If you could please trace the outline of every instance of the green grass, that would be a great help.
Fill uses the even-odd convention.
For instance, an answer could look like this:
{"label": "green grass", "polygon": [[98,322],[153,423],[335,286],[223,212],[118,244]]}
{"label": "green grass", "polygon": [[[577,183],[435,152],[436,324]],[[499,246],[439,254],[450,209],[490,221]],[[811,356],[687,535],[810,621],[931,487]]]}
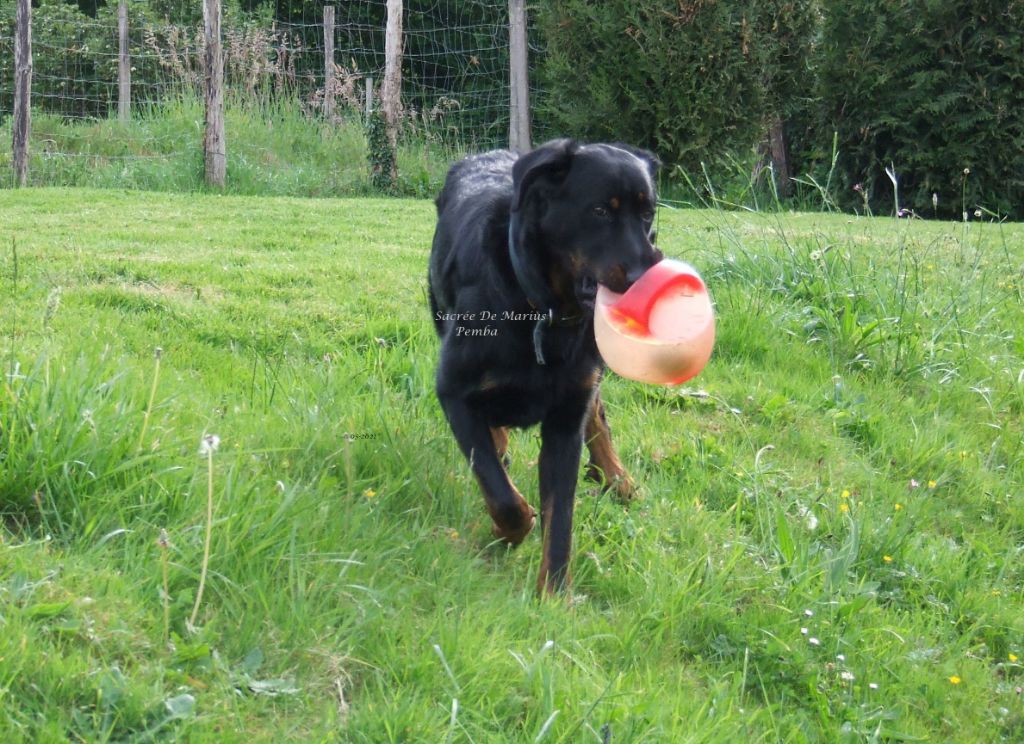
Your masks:
{"label": "green grass", "polygon": [[[1024,493],[1024,439],[1024,230],[1018,225],[930,223],[820,215],[660,210],[661,248],[700,267],[716,298],[720,338],[704,374],[682,390],[608,379],[604,395],[617,443],[644,496],[629,509],[579,484],[571,599],[540,603],[532,593],[541,550],[536,535],[514,552],[492,545],[482,498],[449,434],[431,388],[437,352],[423,290],[434,211],[428,200],[325,200],[46,189],[0,192],[0,715],[0,741],[680,742],[1019,741],[1024,727]],[[222,438],[213,458],[214,514],[209,572],[195,627],[188,627],[202,566],[209,462],[197,453],[206,433]],[[514,436],[512,478],[536,502],[536,433]]]}
{"label": "green grass", "polygon": [[[167,191],[200,191],[204,189],[203,140],[204,114],[203,101],[186,94],[157,105],[142,106],[127,123],[109,119],[71,121],[34,111],[28,179],[31,185],[137,189]],[[226,106],[225,126],[228,155],[226,191],[233,194],[318,197],[363,196],[374,194],[367,165],[366,140],[361,119],[355,113],[332,125],[306,115],[294,102],[261,102],[231,99]],[[427,197],[439,191],[453,149],[431,139],[432,133],[423,131],[408,136],[400,145],[398,156],[400,175],[396,191],[404,196]],[[0,151],[0,184],[7,187],[14,182],[10,147]],[[11,117],[0,126],[0,140],[11,140]]]}

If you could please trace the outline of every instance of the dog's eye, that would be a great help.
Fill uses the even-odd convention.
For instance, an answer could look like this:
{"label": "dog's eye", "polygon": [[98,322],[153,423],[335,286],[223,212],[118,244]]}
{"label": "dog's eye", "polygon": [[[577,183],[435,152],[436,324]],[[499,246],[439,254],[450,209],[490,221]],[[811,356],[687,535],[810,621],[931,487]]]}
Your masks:
{"label": "dog's eye", "polygon": [[603,205],[597,205],[592,208],[592,213],[596,216],[602,219],[606,219],[610,216],[610,212],[608,208]]}
{"label": "dog's eye", "polygon": [[655,218],[655,212],[652,210],[646,210],[642,215],[642,219],[647,223],[652,223]]}

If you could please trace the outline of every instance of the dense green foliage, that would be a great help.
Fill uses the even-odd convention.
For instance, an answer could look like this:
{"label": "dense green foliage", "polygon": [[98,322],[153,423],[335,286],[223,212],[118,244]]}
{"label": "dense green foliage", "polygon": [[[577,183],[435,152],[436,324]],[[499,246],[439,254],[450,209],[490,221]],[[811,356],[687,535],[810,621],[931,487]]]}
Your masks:
{"label": "dense green foliage", "polygon": [[538,21],[547,45],[540,64],[545,95],[539,102],[543,115],[551,117],[557,127],[592,139],[621,139],[653,147],[665,161],[699,175],[705,163],[715,175],[721,175],[731,154],[747,162],[773,116],[787,117],[806,104],[804,92],[812,85],[807,59],[812,45],[816,4],[809,0],[793,2],[639,0],[617,0],[597,4],[583,0],[557,0],[538,9]]}
{"label": "dense green foliage", "polygon": [[754,29],[747,19],[756,3],[678,3],[673,0],[614,0],[600,4],[581,0],[562,0],[544,5],[539,18],[547,44],[543,62],[543,84],[548,94],[541,103],[546,115],[551,116],[562,129],[590,139],[630,141],[654,148],[664,160],[698,169],[701,161],[717,150],[749,146],[757,136],[762,112],[750,102],[761,102],[758,73],[750,46]]}
{"label": "dense green foliage", "polygon": [[[485,506],[433,393],[437,346],[423,285],[435,210],[426,199],[307,199],[81,190],[0,190],[0,742],[26,742],[387,742],[572,743],[937,742],[1019,744],[1024,726],[1024,561],[1024,399],[1022,325],[1022,225],[661,209],[658,228],[662,250],[700,266],[718,305],[718,340],[709,367],[683,389],[646,386],[609,375],[602,392],[619,451],[643,492],[628,508],[580,480],[575,518],[574,591],[564,602],[538,602],[532,594],[542,545],[536,533],[514,552],[493,544]],[[516,432],[512,438],[510,476],[533,504],[538,502],[536,432]],[[201,570],[210,470],[198,451],[204,433],[222,438],[212,461],[213,521],[208,581],[196,621],[189,625]]]}
{"label": "dense green foliage", "polygon": [[896,209],[893,188],[884,168],[892,166],[900,184],[900,208],[929,216],[958,217],[979,207],[1004,215],[1022,216],[1024,187],[1024,2],[999,0],[946,2],[857,0],[754,3],[744,1],[617,0],[597,4],[582,0],[558,0],[539,9],[540,25],[548,45],[541,63],[545,92],[539,106],[564,130],[594,138],[622,138],[655,148],[669,163],[678,164],[709,191],[724,178],[750,182],[755,150],[774,116],[784,120],[795,170],[805,185],[821,189],[827,204],[892,213]]}
{"label": "dense green foliage", "polygon": [[[838,131],[840,202],[844,207],[860,206],[863,198],[852,189],[860,183],[873,210],[894,210],[893,188],[883,169],[894,164],[899,180],[900,206],[922,214],[959,218],[963,210],[973,213],[978,206],[1020,219],[1024,214],[1024,3],[1019,0],[922,1],[842,0],[825,4],[817,83],[820,102],[813,137],[825,161],[831,130]],[[937,195],[937,209],[933,208],[932,195]]]}

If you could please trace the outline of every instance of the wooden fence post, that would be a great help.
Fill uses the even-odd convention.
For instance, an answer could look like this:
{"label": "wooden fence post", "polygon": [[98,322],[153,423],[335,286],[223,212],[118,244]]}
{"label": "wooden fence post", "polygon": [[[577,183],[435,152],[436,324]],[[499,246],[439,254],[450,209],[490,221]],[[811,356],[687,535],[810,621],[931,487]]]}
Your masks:
{"label": "wooden fence post", "polygon": [[401,101],[401,81],[403,0],[387,0],[387,14],[385,44],[385,67],[384,78],[381,88],[381,107],[385,121],[387,138],[391,149],[391,160],[389,171],[391,184],[397,183],[397,141],[402,112]]}
{"label": "wooden fence post", "polygon": [[226,151],[224,117],[223,85],[224,63],[222,49],[221,19],[222,21],[221,0],[204,0],[203,7],[205,42],[205,128],[204,142],[205,162],[205,177],[208,185],[223,188],[225,184],[226,174]]}
{"label": "wooden fence post", "polygon": [[127,0],[120,0],[118,10],[119,55],[118,60],[118,80],[119,84],[118,117],[120,121],[125,122],[130,119],[130,104],[131,74],[128,35],[128,23]]}
{"label": "wooden fence post", "polygon": [[373,77],[368,75],[365,79],[365,118],[367,123],[373,111]]}
{"label": "wooden fence post", "polygon": [[13,134],[12,154],[16,186],[25,186],[27,182],[29,151],[29,143],[31,131],[31,115],[30,110],[31,98],[32,62],[31,37],[31,0],[18,0],[16,9],[15,30],[15,62]]}
{"label": "wooden fence post", "polygon": [[510,84],[510,119],[509,146],[512,150],[525,153],[532,149],[532,140],[530,120],[528,66],[527,27],[525,4],[523,0],[509,0]]}
{"label": "wooden fence post", "polygon": [[335,91],[336,87],[334,58],[335,46],[335,6],[324,6],[324,17],[323,22],[324,32],[325,66],[324,70],[325,74],[324,89],[323,111],[325,119],[329,122],[333,120],[335,113]]}

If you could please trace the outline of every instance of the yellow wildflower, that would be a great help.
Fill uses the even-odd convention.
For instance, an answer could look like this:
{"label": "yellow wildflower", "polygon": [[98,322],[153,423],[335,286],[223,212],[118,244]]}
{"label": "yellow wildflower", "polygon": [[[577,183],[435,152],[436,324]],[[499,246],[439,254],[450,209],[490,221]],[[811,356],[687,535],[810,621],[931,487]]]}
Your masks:
{"label": "yellow wildflower", "polygon": [[888,555],[884,555],[882,560],[886,563],[891,563],[893,560],[892,556]]}
{"label": "yellow wildflower", "polygon": [[840,504],[839,508],[842,513],[848,513],[850,509],[849,505],[845,502]]}
{"label": "yellow wildflower", "polygon": [[377,495],[375,490],[371,488],[367,488],[363,493],[363,496],[368,499],[372,499]]}
{"label": "yellow wildflower", "polygon": [[951,684],[955,685],[959,685],[962,681],[962,680],[959,676],[953,675],[948,678],[948,679]]}

